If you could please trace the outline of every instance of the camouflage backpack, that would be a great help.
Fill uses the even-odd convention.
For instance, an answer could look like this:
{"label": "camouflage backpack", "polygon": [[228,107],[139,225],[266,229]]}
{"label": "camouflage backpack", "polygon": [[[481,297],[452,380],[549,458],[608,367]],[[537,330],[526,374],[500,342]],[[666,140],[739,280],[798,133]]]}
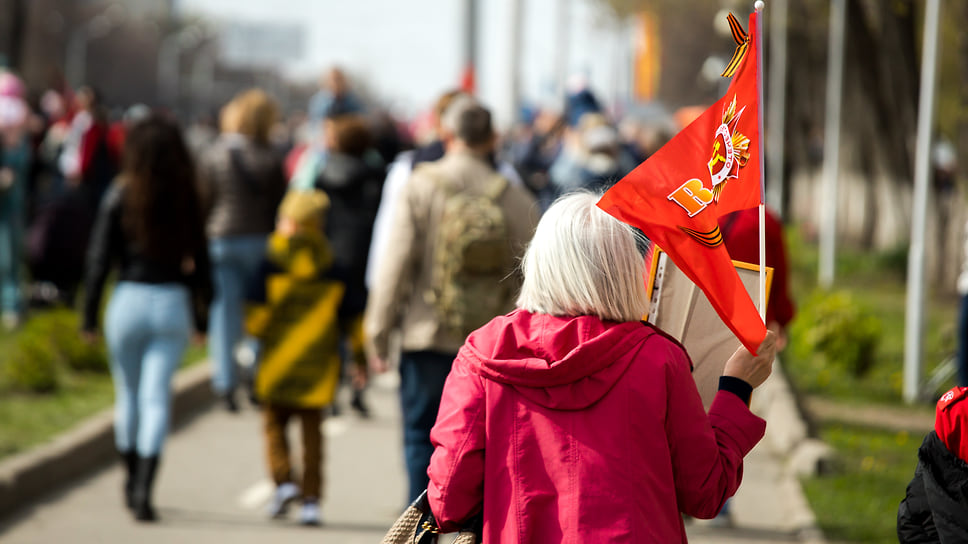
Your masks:
{"label": "camouflage backpack", "polygon": [[438,180],[438,185],[446,194],[433,254],[432,287],[426,294],[426,301],[436,309],[441,327],[449,333],[462,338],[494,317],[505,312],[511,286],[504,280],[514,261],[508,239],[508,227],[504,212],[497,202],[509,183],[502,176],[494,175],[486,184],[482,191],[473,193],[457,192],[443,180]]}

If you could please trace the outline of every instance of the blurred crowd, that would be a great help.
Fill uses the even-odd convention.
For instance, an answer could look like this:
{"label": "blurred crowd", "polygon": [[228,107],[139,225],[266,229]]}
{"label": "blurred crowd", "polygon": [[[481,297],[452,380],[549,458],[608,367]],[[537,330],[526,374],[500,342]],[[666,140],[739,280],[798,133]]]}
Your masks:
{"label": "blurred crowd", "polygon": [[[4,328],[16,328],[30,307],[73,303],[82,279],[85,252],[99,201],[120,170],[126,131],[154,112],[145,104],[106,104],[95,88],[27,89],[14,72],[0,74],[0,282],[0,307]],[[443,153],[440,120],[441,101],[428,96],[427,113],[414,119],[396,119],[382,105],[366,103],[354,93],[345,72],[335,67],[322,77],[319,91],[304,108],[282,113],[275,104],[262,122],[266,125],[265,147],[282,158],[288,185],[299,188],[313,187],[324,170],[337,177],[361,175],[370,179],[368,207],[378,208],[384,179],[393,162],[407,156],[414,164],[439,158]],[[580,78],[575,79],[562,106],[525,108],[501,140],[494,160],[535,195],[544,209],[559,195],[579,188],[602,189],[621,178],[667,140],[678,127],[671,117],[612,115]],[[181,122],[189,149],[198,163],[207,149],[234,130],[224,110],[180,121],[173,112],[155,112]],[[342,244],[346,251],[366,251],[368,240],[353,239]],[[337,200],[332,213],[338,216],[345,210]],[[351,214],[347,221],[370,221]]]}
{"label": "blurred crowd", "polygon": [[[125,501],[136,520],[153,521],[152,489],[169,425],[171,380],[194,332],[206,336],[213,391],[227,411],[238,412],[242,393],[262,414],[269,470],[276,487],[268,508],[271,517],[282,517],[291,501],[302,501],[301,523],[318,525],[323,486],[321,418],[342,410],[337,390],[350,389],[349,408],[362,418],[370,415],[364,393],[371,372],[398,367],[410,501],[427,489],[433,425],[451,364],[468,334],[515,307],[523,273],[518,264],[542,214],[564,195],[582,191],[588,204],[658,150],[690,117],[643,111],[617,112],[602,102],[581,78],[573,78],[560,105],[526,108],[506,131],[497,132],[490,110],[466,89],[443,90],[416,119],[397,119],[381,105],[362,99],[343,70],[335,66],[322,76],[319,88],[304,107],[287,111],[263,88],[242,89],[216,113],[187,120],[144,104],[110,105],[91,87],[33,92],[12,72],[0,73],[0,303],[5,328],[17,328],[32,307],[79,305],[84,337],[94,343],[103,331],[115,385],[115,443],[127,470]],[[291,463],[285,425],[293,418],[301,421],[304,460],[298,486]],[[729,220],[726,245],[754,240],[749,234]],[[647,240],[628,233],[637,250],[628,256],[641,266]],[[768,316],[780,336],[793,311]],[[782,259],[779,249],[767,259]]]}
{"label": "blurred crowd", "polygon": [[[15,329],[33,307],[79,305],[84,338],[95,343],[103,331],[115,385],[115,442],[126,469],[125,502],[137,521],[156,520],[151,491],[168,428],[171,381],[194,331],[206,336],[214,392],[228,411],[238,412],[241,392],[262,411],[270,472],[276,486],[268,513],[282,517],[289,502],[302,499],[301,523],[318,525],[322,480],[320,417],[341,410],[335,391],[349,383],[351,408],[361,417],[370,416],[364,393],[371,368],[383,372],[391,358],[390,337],[397,335],[407,464],[411,498],[426,486],[431,430],[449,363],[467,332],[513,307],[515,265],[520,257],[506,249],[526,244],[540,215],[561,195],[581,189],[601,192],[630,171],[662,144],[675,127],[613,117],[584,83],[577,79],[561,107],[526,110],[504,135],[496,133],[489,110],[464,89],[447,90],[428,104],[428,112],[413,120],[396,119],[381,106],[361,99],[340,67],[329,69],[305,108],[287,112],[262,88],[242,90],[216,113],[187,120],[144,104],[108,105],[94,88],[29,90],[14,73],[0,72],[0,306],[4,328]],[[451,220],[419,221],[433,204],[414,204],[429,190],[460,193]],[[294,479],[285,427],[292,418],[301,420],[304,461],[300,486]],[[493,190],[506,220],[494,222],[483,197]],[[439,239],[459,245],[440,247],[424,231],[440,229]],[[418,276],[409,277],[407,262],[425,262]]]}

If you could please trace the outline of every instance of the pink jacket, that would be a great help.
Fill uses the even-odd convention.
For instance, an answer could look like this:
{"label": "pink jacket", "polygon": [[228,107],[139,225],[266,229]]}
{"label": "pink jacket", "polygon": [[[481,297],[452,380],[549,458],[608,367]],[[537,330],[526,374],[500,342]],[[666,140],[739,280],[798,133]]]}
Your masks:
{"label": "pink jacket", "polygon": [[752,414],[736,394],[720,390],[707,417],[691,375],[691,362],[681,345],[647,324],[604,322],[594,317],[560,318],[519,310],[495,319],[470,335],[457,357],[447,380],[431,440],[435,447],[429,469],[429,502],[441,528],[450,532],[483,508],[484,542],[517,543],[578,543],[593,542],[670,543],[687,541],[680,511],[698,518],[713,518],[741,483],[743,458],[763,436],[766,422]]}

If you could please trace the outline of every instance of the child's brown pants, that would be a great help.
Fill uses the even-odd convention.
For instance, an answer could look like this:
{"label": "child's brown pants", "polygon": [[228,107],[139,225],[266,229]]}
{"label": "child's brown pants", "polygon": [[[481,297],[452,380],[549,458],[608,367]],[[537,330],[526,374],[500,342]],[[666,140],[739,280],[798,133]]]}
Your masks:
{"label": "child's brown pants", "polygon": [[321,499],[322,476],[321,472],[323,459],[322,450],[322,434],[321,430],[322,412],[321,408],[298,408],[267,404],[263,405],[264,421],[264,431],[266,439],[268,462],[271,475],[276,485],[294,480],[290,460],[290,451],[286,434],[286,426],[291,416],[298,416],[301,422],[301,432],[303,451],[302,494],[304,499]]}

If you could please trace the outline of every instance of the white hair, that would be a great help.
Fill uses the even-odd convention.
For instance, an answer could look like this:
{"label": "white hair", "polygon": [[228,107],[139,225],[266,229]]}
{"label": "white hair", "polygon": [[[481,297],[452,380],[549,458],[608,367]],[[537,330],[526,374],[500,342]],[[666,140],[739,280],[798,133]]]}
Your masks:
{"label": "white hair", "polygon": [[648,310],[649,303],[645,287],[644,258],[636,246],[636,233],[632,228],[609,215],[596,206],[600,195],[584,192],[575,192],[559,198],[542,216],[524,257],[522,265],[524,279],[517,306],[531,312],[562,316],[593,315],[608,321],[637,321],[643,319]]}

